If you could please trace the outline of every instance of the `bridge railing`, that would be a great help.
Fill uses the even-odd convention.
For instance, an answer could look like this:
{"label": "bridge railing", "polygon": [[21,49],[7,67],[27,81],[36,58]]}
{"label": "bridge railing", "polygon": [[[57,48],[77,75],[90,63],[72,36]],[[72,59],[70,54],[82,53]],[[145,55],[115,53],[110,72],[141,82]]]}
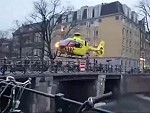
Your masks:
{"label": "bridge railing", "polygon": [[[52,109],[50,104],[50,109],[49,113],[51,111],[53,111],[55,113],[77,113],[77,111],[79,108],[79,107],[83,105],[83,103],[69,99],[64,97],[64,95],[59,93],[60,94],[54,94],[56,95],[46,93],[44,92],[39,91],[29,88],[25,87],[23,84],[25,83],[20,82],[18,83],[23,85],[20,85],[18,85],[15,79],[11,79],[14,77],[10,77],[12,78],[8,80],[0,80],[0,106],[0,112],[6,111],[5,109],[7,108],[7,113],[9,110],[9,113],[22,113],[22,111],[23,110],[23,112],[28,111],[29,113],[29,110],[25,109],[24,105],[25,106],[26,106],[25,103],[28,104],[28,109],[30,108],[30,103],[33,103],[32,100],[29,101],[26,96],[25,100],[26,102],[20,100],[20,99],[23,95],[21,94],[20,98],[16,100],[15,98],[10,98],[16,96],[18,96],[18,90],[23,89],[22,94],[25,91],[27,91],[28,95],[30,93],[35,94],[39,96],[43,96],[44,97],[49,98],[49,100],[53,99],[53,102],[55,103],[51,103],[51,104],[55,104],[53,108]],[[96,109],[96,108],[91,109],[99,112],[100,113],[113,113],[111,112],[101,108]],[[22,109],[17,112],[19,107],[20,103],[22,104],[24,109]],[[19,103],[17,107],[14,107],[17,103],[19,100]],[[13,94],[12,92],[11,90],[13,90]],[[31,95],[34,96],[36,95]],[[37,107],[36,109],[38,109]],[[3,101],[4,100],[6,101]],[[10,102],[11,101],[13,102]]]}
{"label": "bridge railing", "polygon": [[[12,61],[8,60],[0,64],[0,71],[2,74],[3,75],[13,73],[11,74],[23,73],[21,74],[32,73],[40,73],[47,72],[51,73],[72,72],[80,72],[80,62],[70,61],[58,61],[48,60],[43,62],[39,60],[20,60]],[[97,63],[86,63],[85,68],[85,72],[92,72],[109,73],[124,73],[121,65],[112,65]],[[132,73],[137,73],[138,71],[131,70]]]}

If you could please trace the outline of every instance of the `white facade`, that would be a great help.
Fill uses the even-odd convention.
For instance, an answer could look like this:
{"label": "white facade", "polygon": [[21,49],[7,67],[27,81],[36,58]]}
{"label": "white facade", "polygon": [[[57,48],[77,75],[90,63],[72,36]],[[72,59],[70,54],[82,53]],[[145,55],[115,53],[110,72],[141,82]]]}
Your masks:
{"label": "white facade", "polygon": [[88,8],[87,18],[92,18],[92,14],[93,6],[89,7]]}
{"label": "white facade", "polygon": [[128,14],[129,14],[128,18],[131,19],[131,9],[129,7]]}
{"label": "white facade", "polygon": [[96,5],[94,9],[95,9],[95,17],[99,17],[101,13],[101,5]]}
{"label": "white facade", "polygon": [[81,9],[77,10],[77,20],[81,20],[81,10],[79,10]]}
{"label": "white facade", "polygon": [[133,18],[133,21],[136,23],[138,23],[138,14],[134,11],[132,11],[131,14]]}
{"label": "white facade", "polygon": [[[99,17],[101,12],[101,5],[97,5],[93,6],[88,6],[90,7],[87,6],[81,7],[80,11],[78,11],[78,18],[82,19],[83,13],[84,10],[87,9],[87,19],[94,18],[95,17]],[[93,16],[93,14],[94,14],[94,15]],[[80,16],[81,16],[81,17],[80,18]]]}
{"label": "white facade", "polygon": [[125,16],[128,16],[128,6],[125,4],[123,4],[123,9]]}

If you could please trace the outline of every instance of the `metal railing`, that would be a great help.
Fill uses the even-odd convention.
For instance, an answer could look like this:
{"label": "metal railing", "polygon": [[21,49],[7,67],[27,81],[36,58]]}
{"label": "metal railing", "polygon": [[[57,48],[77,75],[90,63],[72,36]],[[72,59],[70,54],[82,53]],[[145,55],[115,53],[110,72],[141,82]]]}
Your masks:
{"label": "metal railing", "polygon": [[[42,66],[42,62],[39,60],[25,60],[23,61],[19,60],[17,61],[8,61],[5,63],[1,63],[0,66],[0,72],[2,75],[11,74],[15,74],[19,73],[23,74],[36,73],[41,73],[45,72],[54,73],[62,73],[68,72],[66,73],[73,72],[80,72],[81,70],[79,61],[78,63],[73,61],[44,61],[44,63]],[[109,73],[123,73],[123,70],[121,66],[119,65],[112,65],[97,63],[86,63],[85,68],[85,72],[92,72]],[[135,70],[131,70],[130,73],[139,73],[139,71]],[[125,71],[124,73],[126,73]]]}
{"label": "metal railing", "polygon": [[[3,112],[3,113],[21,113],[21,110],[18,110],[18,106],[19,106],[20,102],[19,102],[19,104],[17,102],[20,101],[20,99],[19,100],[15,100],[15,98],[10,98],[16,96],[16,95],[19,95],[16,93],[16,90],[20,89],[22,89],[32,93],[37,94],[48,98],[51,98],[54,99],[55,102],[55,113],[78,113],[77,111],[79,110],[80,107],[80,111],[81,111],[81,108],[85,107],[83,105],[85,105],[85,103],[81,103],[81,102],[75,101],[64,97],[64,95],[59,93],[59,94],[55,94],[54,96],[53,94],[48,94],[48,93],[41,92],[36,90],[38,90],[30,89],[30,88],[27,88],[25,87],[28,83],[32,84],[30,82],[31,81],[31,79],[28,80],[28,81],[24,82],[25,83],[17,82],[17,81],[15,81],[15,79],[13,77],[9,76],[6,79],[9,78],[9,80],[0,80],[0,88],[2,88],[3,87],[3,90],[0,90],[0,100],[2,105],[4,103],[4,101],[2,101],[2,98],[6,98],[11,101],[10,103],[8,102],[8,103],[6,107],[7,107],[7,111],[6,112],[4,112],[5,108],[2,109],[2,108],[0,110],[3,110],[1,112]],[[105,109],[99,108],[98,109],[93,107],[93,108],[90,108],[91,110],[99,112],[99,113],[113,113],[111,111],[105,110]],[[13,89],[13,93],[11,93],[11,91],[10,92],[7,92],[8,95],[10,96],[7,96],[5,92],[7,88]],[[101,97],[100,97],[97,99],[100,102],[100,100],[102,100],[104,98],[105,99],[104,97],[105,97],[105,95]],[[71,107],[70,106],[72,105],[74,109],[71,109]],[[16,106],[16,104],[18,104],[17,107],[13,107]],[[22,96],[23,91],[20,96]],[[8,107],[8,106],[10,106]],[[8,93],[9,93],[9,94]],[[80,112],[81,113],[81,112]]]}

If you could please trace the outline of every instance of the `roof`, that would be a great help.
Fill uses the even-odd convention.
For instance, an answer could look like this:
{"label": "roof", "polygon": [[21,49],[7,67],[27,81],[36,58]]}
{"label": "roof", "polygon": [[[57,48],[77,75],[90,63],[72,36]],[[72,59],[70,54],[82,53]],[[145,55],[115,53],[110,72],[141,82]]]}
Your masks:
{"label": "roof", "polygon": [[[41,27],[40,28],[41,22],[38,23],[35,23],[31,24],[23,25],[16,30],[13,34],[13,36],[16,36],[20,34],[21,32],[21,34],[24,33],[28,33],[29,32],[29,28],[32,28],[32,32],[37,31],[39,31]],[[22,31],[22,29],[23,29],[23,30]]]}
{"label": "roof", "polygon": [[115,2],[114,2],[106,4],[102,4],[101,15],[101,16],[111,14],[119,13],[123,13],[124,15],[123,8],[122,4],[118,1],[117,1]]}

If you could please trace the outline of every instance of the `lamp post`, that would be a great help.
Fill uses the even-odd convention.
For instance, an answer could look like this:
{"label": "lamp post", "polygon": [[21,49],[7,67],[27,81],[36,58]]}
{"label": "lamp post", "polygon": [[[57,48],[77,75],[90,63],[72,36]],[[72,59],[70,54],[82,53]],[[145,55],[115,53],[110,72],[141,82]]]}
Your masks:
{"label": "lamp post", "polygon": [[144,72],[145,60],[144,58],[140,58],[140,60],[142,63],[142,69]]}
{"label": "lamp post", "polygon": [[64,26],[61,26],[61,39],[65,38],[64,37],[64,34],[65,30]]}

